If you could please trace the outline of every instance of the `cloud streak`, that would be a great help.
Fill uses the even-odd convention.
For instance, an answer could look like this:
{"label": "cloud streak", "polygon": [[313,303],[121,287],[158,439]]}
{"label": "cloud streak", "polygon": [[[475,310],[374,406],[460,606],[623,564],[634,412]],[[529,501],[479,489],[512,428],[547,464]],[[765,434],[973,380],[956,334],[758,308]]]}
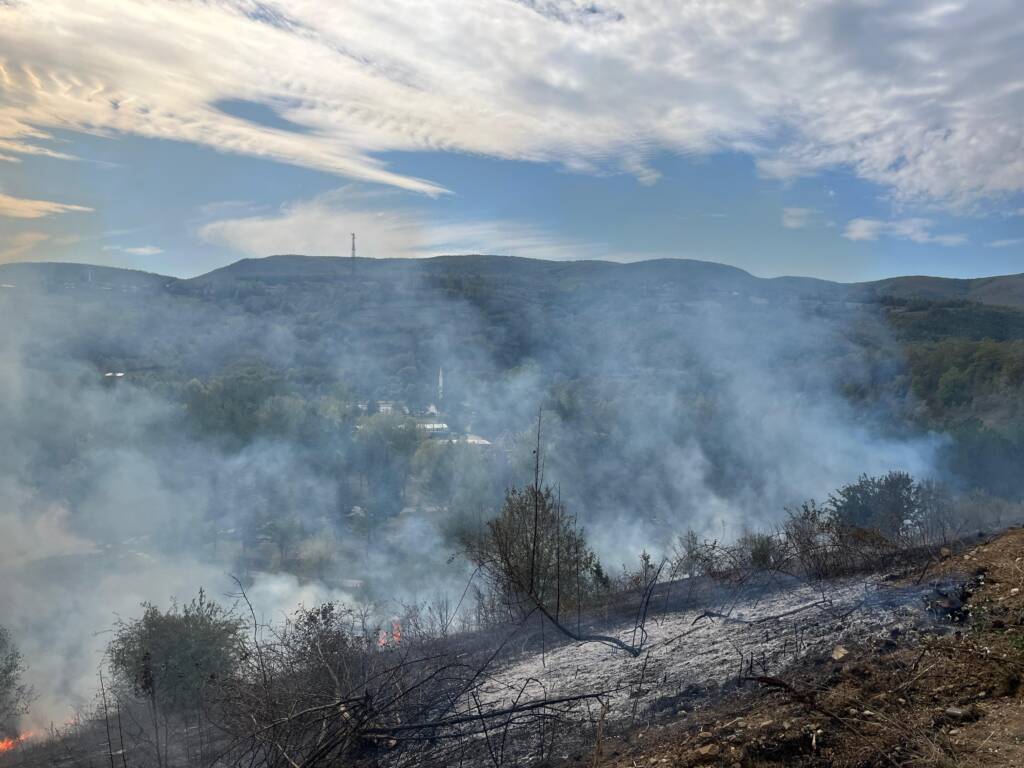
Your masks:
{"label": "cloud streak", "polygon": [[104,246],[103,251],[114,251],[121,252],[132,255],[143,256],[149,256],[163,253],[163,249],[152,245],[145,245],[143,246]]}
{"label": "cloud streak", "polygon": [[351,233],[356,232],[360,242],[372,244],[359,250],[359,256],[397,258],[416,258],[451,254],[486,253],[561,260],[606,257],[605,249],[582,242],[561,238],[529,225],[503,220],[438,220],[413,207],[400,203],[396,195],[372,192],[352,186],[348,186],[305,201],[294,202],[271,214],[225,218],[205,224],[199,231],[201,239],[253,256],[264,256],[276,253],[299,253],[311,255],[344,255],[348,253]]}
{"label": "cloud streak", "polygon": [[951,234],[935,234],[931,231],[934,225],[933,220],[922,218],[912,218],[888,221],[868,218],[859,218],[849,221],[842,235],[847,239],[862,242],[866,241],[873,242],[883,237],[914,242],[921,244],[933,244],[951,247],[963,245],[968,242],[967,236],[959,233]]}
{"label": "cloud streak", "polygon": [[0,193],[0,217],[24,219],[36,219],[67,212],[90,212],[94,210],[90,207],[40,200],[22,198]]}
{"label": "cloud streak", "polygon": [[994,248],[998,249],[1011,247],[1024,244],[1024,238],[1007,238],[1005,239],[998,239],[985,244],[990,248]]}
{"label": "cloud streak", "polygon": [[37,245],[50,240],[50,236],[44,232],[34,231],[26,231],[15,234],[5,242],[0,242],[0,264],[30,260]]}
{"label": "cloud streak", "polygon": [[[1014,0],[957,3],[909,0],[898,7],[852,0],[745,4],[680,3],[675,0],[620,0],[594,13],[590,5],[573,1],[501,3],[478,0],[439,0],[426,8],[409,0],[358,2],[218,0],[201,3],[56,0],[0,5],[0,152],[9,158],[25,154],[68,157],[52,134],[58,128],[113,136],[127,134],[183,141],[429,194],[443,194],[444,185],[394,172],[377,157],[387,151],[453,151],[529,161],[556,162],[576,171],[623,171],[654,183],[650,157],[662,150],[685,153],[742,152],[754,156],[763,173],[781,178],[841,167],[890,190],[895,198],[934,201],[957,208],[1024,190],[1024,110],[1017,73],[1024,48],[1024,21]],[[217,108],[226,102],[256,105],[250,115]]]}

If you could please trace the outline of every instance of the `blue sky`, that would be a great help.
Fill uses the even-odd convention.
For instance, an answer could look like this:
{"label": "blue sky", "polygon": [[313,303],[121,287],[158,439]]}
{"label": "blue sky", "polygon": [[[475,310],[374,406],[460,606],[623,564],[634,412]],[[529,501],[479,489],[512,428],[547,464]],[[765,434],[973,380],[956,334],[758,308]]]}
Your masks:
{"label": "blue sky", "polygon": [[348,232],[358,232],[360,255],[378,257],[484,252],[556,259],[696,258],[730,263],[762,276],[794,274],[859,281],[900,274],[971,276],[1024,272],[1024,86],[1015,80],[1024,51],[1024,24],[1010,2],[908,2],[897,12],[869,2],[776,3],[766,18],[748,7],[634,0],[594,7],[570,0],[439,2],[417,16],[406,2],[387,0],[372,12],[350,3],[220,1],[195,5],[138,0],[111,14],[110,0],[53,3],[0,8],[0,261],[72,259],[191,277],[243,257],[275,253],[348,254]]}

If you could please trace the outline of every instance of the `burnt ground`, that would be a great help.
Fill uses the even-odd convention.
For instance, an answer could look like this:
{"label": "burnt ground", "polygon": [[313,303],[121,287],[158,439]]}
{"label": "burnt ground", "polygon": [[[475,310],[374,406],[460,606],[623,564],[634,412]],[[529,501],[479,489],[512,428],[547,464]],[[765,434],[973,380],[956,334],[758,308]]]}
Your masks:
{"label": "burnt ground", "polygon": [[708,706],[662,718],[649,707],[628,734],[606,737],[567,757],[563,765],[609,768],[710,765],[767,768],[790,766],[970,768],[974,766],[1024,766],[1024,529],[1014,529],[957,554],[945,550],[926,570],[902,575],[903,584],[933,583],[927,602],[935,621],[915,629],[877,633],[810,654],[788,668],[768,676],[751,671]]}

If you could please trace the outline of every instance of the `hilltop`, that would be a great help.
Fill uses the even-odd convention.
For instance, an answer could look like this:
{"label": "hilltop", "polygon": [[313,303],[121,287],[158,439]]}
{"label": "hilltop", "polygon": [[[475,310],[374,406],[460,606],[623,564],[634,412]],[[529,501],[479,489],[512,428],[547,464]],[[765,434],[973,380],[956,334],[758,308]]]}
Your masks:
{"label": "hilltop", "polygon": [[666,284],[685,293],[711,294],[738,292],[753,296],[855,301],[890,300],[962,301],[993,306],[1024,307],[1024,274],[968,279],[921,276],[903,276],[868,282],[844,283],[798,276],[759,278],[739,268],[719,263],[687,259],[660,259],[624,263],[605,261],[554,261],[490,255],[441,256],[422,259],[375,259],[284,254],[258,258],[246,258],[194,278],[184,279],[133,270],[77,264],[40,262],[0,265],[0,277],[7,283],[30,282],[36,285],[83,284],[94,283],[107,286],[181,289],[185,286],[207,288],[233,283],[272,283],[328,280],[355,286],[369,280],[478,278],[537,284],[565,289],[583,286],[607,289],[645,285]]}

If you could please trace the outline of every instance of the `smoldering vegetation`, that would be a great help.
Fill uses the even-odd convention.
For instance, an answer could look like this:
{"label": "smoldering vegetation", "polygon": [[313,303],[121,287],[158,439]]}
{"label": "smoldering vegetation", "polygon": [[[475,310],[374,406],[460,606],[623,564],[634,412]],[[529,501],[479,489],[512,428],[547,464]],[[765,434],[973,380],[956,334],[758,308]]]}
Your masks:
{"label": "smoldering vegetation", "polygon": [[[579,530],[548,488],[509,492],[500,513],[464,552],[484,575],[474,590],[477,616],[471,628],[454,624],[462,603],[414,608],[382,628],[369,607],[356,609],[329,602],[300,610],[273,625],[259,621],[243,585],[238,583],[233,609],[225,609],[201,593],[193,601],[164,610],[148,604],[137,619],[118,622],[98,672],[99,697],[78,719],[12,751],[19,765],[110,763],[153,765],[484,765],[555,764],[566,755],[600,754],[602,739],[635,726],[677,716],[752,683],[768,681],[809,655],[847,653],[839,643],[883,638],[894,647],[924,635],[949,632],[967,619],[962,600],[968,585],[948,577],[933,583],[889,584],[927,565],[937,542],[960,534],[906,475],[865,478],[838,491],[821,510],[810,504],[791,512],[777,531],[749,534],[728,545],[684,535],[661,562],[646,554],[616,577],[603,573]],[[873,575],[881,563],[900,562],[881,579]],[[900,520],[895,530],[883,528],[886,520]]]}
{"label": "smoldering vegetation", "polygon": [[[794,579],[830,578],[863,570],[890,556],[1010,521],[1018,510],[946,469],[949,439],[922,420],[903,352],[877,302],[813,281],[758,281],[739,271],[699,264],[557,265],[482,257],[409,263],[285,258],[246,262],[191,281],[65,265],[16,266],[3,272],[0,404],[5,439],[0,445],[0,619],[21,651],[34,692],[28,712],[6,720],[10,733],[50,732],[70,763],[107,758],[123,764],[321,765],[336,759],[412,760],[430,746],[436,760],[498,760],[494,734],[603,720],[602,690],[495,702],[480,687],[507,655],[610,636],[639,655],[640,612],[687,610],[664,596],[668,583],[784,572]],[[861,506],[818,508],[837,488],[853,488]],[[518,509],[501,540],[495,526]]]}

